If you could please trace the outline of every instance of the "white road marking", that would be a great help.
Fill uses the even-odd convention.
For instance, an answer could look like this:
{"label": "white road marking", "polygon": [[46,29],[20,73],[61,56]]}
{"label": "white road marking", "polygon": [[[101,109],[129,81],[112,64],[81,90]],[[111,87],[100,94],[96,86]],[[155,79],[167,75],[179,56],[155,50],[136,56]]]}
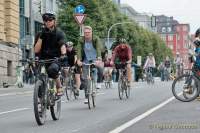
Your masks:
{"label": "white road marking", "polygon": [[0,115],[4,114],[8,114],[9,113],[22,111],[31,109],[29,108],[21,108],[13,110],[2,112],[0,112]]}
{"label": "white road marking", "polygon": [[129,127],[133,125],[139,121],[143,119],[151,114],[157,110],[161,108],[176,98],[174,97],[172,97],[167,100],[161,103],[155,107],[154,107],[142,114],[127,122],[111,131],[108,133],[119,133]]}
{"label": "white road marking", "polygon": [[17,95],[30,94],[34,92],[32,91],[26,91],[24,92],[14,92],[10,93],[0,94],[0,97],[6,96],[10,96]]}

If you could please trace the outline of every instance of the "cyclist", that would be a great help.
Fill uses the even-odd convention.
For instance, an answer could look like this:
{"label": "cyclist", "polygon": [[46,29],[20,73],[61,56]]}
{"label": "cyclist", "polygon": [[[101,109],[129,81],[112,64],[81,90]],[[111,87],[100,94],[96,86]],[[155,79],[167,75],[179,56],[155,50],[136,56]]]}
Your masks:
{"label": "cyclist", "polygon": [[176,77],[180,76],[181,74],[181,70],[182,60],[178,51],[176,54],[175,64],[176,66]]}
{"label": "cyclist", "polygon": [[[56,26],[56,15],[55,17],[54,13],[44,13],[42,16],[43,21],[45,26],[42,31],[39,38],[38,39],[36,44],[35,45],[34,50],[37,57],[39,55],[40,60],[41,59],[53,59],[56,57],[64,57],[66,53],[65,40],[65,35],[63,31],[62,31],[57,27]],[[48,75],[50,78],[55,79],[56,83],[57,93],[55,93],[59,96],[63,95],[63,93],[62,86],[60,81],[59,74],[60,67],[58,63],[52,63],[50,64],[46,64],[46,67]]]}
{"label": "cyclist", "polygon": [[120,39],[119,38],[118,44],[114,49],[111,60],[110,65],[113,65],[116,58],[120,59],[119,60],[122,64],[127,63],[126,67],[128,79],[128,86],[131,86],[131,82],[132,78],[131,74],[132,70],[131,72],[132,68],[131,70],[132,56],[132,50],[130,46],[128,44],[124,38]]}
{"label": "cyclist", "polygon": [[[81,66],[80,68],[77,64],[77,52],[73,46],[73,42],[70,41],[66,43],[67,55],[67,60],[65,65],[72,67],[75,67],[75,74],[76,88],[75,93],[78,97],[79,95],[79,91],[81,82],[80,80]],[[66,71],[66,78],[67,76],[67,72],[69,71]]]}
{"label": "cyclist", "polygon": [[164,62],[165,69],[164,73],[165,71],[165,77],[168,81],[169,79],[169,78],[171,71],[171,64],[170,59],[167,55],[166,58]]}
{"label": "cyclist", "polygon": [[112,80],[112,76],[113,66],[109,63],[111,62],[111,58],[108,57],[108,50],[105,54],[104,61],[103,59],[104,65],[104,75],[103,73],[104,77],[104,81],[106,78],[107,75],[109,79]]}
{"label": "cyclist", "polygon": [[148,53],[150,54],[148,55],[146,60],[145,63],[144,67],[143,67],[146,73],[148,70],[149,70],[153,76],[153,70],[156,66],[155,63],[155,59],[152,53]]}
{"label": "cyclist", "polygon": [[[80,67],[81,65],[83,70],[83,78],[87,78],[89,74],[88,75],[88,71],[89,67],[84,65],[82,66],[82,62],[85,63],[91,63],[91,62],[99,64],[97,62],[98,60],[96,59],[101,59],[101,50],[100,46],[101,46],[99,38],[94,36],[93,35],[92,27],[88,26],[85,26],[84,29],[84,37],[79,39],[77,46],[77,63]],[[86,98],[84,102],[86,105],[88,102],[87,98],[88,96],[87,94],[88,90],[87,90],[88,88],[86,83],[85,92],[85,98]],[[94,76],[93,74],[96,84],[97,82],[97,70],[95,67],[94,72]]]}

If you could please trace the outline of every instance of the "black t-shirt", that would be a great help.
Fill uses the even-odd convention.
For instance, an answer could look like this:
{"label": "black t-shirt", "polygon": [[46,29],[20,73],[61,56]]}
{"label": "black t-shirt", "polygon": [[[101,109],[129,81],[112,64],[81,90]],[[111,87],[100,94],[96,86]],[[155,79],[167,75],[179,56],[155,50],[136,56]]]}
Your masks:
{"label": "black t-shirt", "polygon": [[167,61],[166,59],[165,63],[165,67],[168,68],[170,67],[170,61]]}
{"label": "black t-shirt", "polygon": [[76,54],[77,56],[77,53],[74,47],[72,50],[73,51],[67,51],[68,63],[71,67],[72,66],[74,65],[74,58]]}
{"label": "black t-shirt", "polygon": [[45,32],[42,32],[40,37],[42,40],[42,46],[40,54],[40,58],[45,59],[51,59],[55,57],[60,57],[61,55],[61,48],[63,44],[64,46],[65,42],[65,36],[64,32],[57,28],[56,29],[50,32],[49,31],[48,29],[45,29]]}

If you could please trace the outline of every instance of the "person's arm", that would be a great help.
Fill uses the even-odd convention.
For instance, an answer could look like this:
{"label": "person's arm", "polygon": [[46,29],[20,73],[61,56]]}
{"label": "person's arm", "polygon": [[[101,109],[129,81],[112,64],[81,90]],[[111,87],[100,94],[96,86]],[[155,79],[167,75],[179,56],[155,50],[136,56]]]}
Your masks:
{"label": "person's arm", "polygon": [[132,61],[132,50],[130,46],[128,46],[128,56],[129,60],[126,62],[131,63]]}
{"label": "person's arm", "polygon": [[156,64],[154,56],[153,59],[153,66],[156,67]]}
{"label": "person's arm", "polygon": [[145,62],[145,64],[143,68],[144,69],[146,69],[148,62],[149,59],[147,58]]}
{"label": "person's arm", "polygon": [[113,65],[113,63],[115,60],[117,52],[117,47],[115,47],[115,48],[112,55],[111,60],[111,65]]}
{"label": "person's arm", "polygon": [[95,39],[96,43],[95,41],[96,45],[97,57],[97,58],[101,57],[101,47],[102,45],[99,38],[97,36]]}
{"label": "person's arm", "polygon": [[77,53],[77,60],[81,61],[82,59],[82,47],[83,43],[82,45],[83,41],[83,38],[80,38],[78,42],[76,47]]}
{"label": "person's arm", "polygon": [[37,44],[36,42],[34,49],[34,51],[37,55],[40,51],[42,46],[42,39],[40,37],[37,41]]}
{"label": "person's arm", "polygon": [[61,55],[65,55],[66,53],[65,39],[65,35],[64,32],[60,31],[62,32],[59,32],[58,37],[58,44],[60,48]]}

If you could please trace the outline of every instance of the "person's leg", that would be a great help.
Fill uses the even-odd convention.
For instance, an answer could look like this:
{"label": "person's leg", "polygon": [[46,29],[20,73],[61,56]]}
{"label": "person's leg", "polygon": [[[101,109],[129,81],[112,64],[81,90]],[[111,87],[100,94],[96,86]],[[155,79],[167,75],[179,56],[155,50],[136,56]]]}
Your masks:
{"label": "person's leg", "polygon": [[132,77],[131,74],[131,64],[127,64],[127,70],[128,82],[129,86],[131,86]]}
{"label": "person's leg", "polygon": [[83,74],[82,75],[84,81],[85,81],[84,85],[85,84],[84,90],[85,94],[85,99],[84,103],[88,103],[85,101],[87,101],[88,95],[88,76],[89,72],[88,74],[89,70],[88,71],[89,67],[88,66],[84,66],[83,64],[82,70]]}
{"label": "person's leg", "polygon": [[81,85],[80,74],[75,74],[75,79],[76,85],[76,89],[77,93],[76,91],[77,95],[79,95],[80,85]]}

